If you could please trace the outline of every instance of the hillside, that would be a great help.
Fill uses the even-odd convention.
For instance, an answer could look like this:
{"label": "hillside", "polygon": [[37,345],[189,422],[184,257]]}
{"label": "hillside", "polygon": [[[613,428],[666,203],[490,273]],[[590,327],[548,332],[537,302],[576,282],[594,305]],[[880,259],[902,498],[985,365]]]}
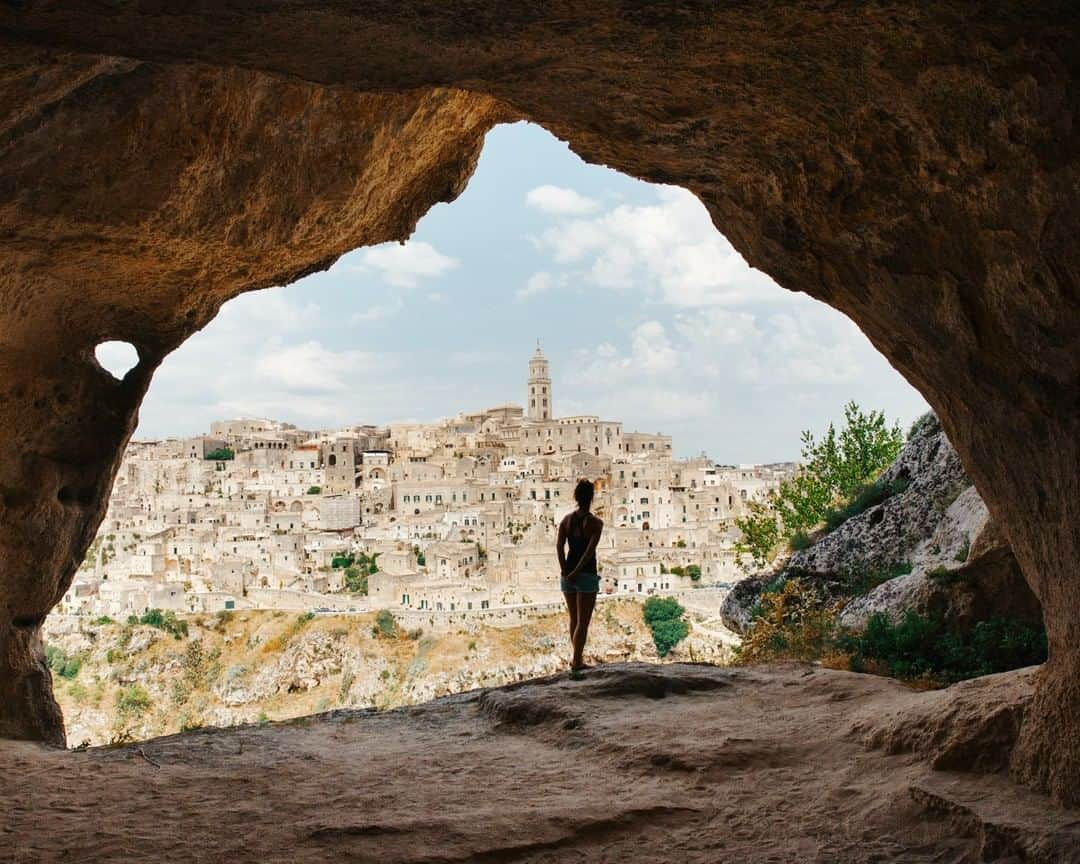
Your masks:
{"label": "hillside", "polygon": [[[188,631],[177,638],[166,630],[142,624],[89,623],[82,619],[50,619],[46,635],[54,670],[54,688],[67,724],[69,747],[141,739],[195,728],[283,720],[339,708],[388,708],[419,703],[450,694],[552,674],[568,667],[566,617],[552,614],[535,617],[523,626],[506,629],[482,627],[448,633],[405,632],[392,626],[380,630],[375,614],[310,616],[268,611],[196,616],[179,619]],[[628,601],[603,602],[593,619],[587,656],[589,662],[659,659],[638,602]],[[698,627],[668,657],[722,662],[728,657],[724,634]]]}

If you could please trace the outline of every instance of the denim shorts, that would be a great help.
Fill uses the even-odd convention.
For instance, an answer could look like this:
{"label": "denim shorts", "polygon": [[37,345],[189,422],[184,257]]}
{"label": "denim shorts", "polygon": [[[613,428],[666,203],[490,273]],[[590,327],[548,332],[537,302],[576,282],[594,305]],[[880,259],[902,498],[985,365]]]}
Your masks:
{"label": "denim shorts", "polygon": [[599,593],[599,576],[595,573],[579,572],[571,581],[565,577],[561,577],[560,582],[560,586],[563,593],[571,594],[580,593]]}

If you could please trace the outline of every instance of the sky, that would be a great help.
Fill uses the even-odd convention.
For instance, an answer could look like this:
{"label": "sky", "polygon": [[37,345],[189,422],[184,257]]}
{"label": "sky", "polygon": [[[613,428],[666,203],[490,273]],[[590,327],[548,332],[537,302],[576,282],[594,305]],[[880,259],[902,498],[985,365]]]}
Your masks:
{"label": "sky", "polygon": [[[327,270],[286,286],[242,295],[224,306],[216,319],[167,358],[156,374],[140,414],[137,438],[199,434],[215,419],[268,416],[313,429],[364,423],[427,421],[525,398],[528,360],[538,339],[551,365],[554,415],[592,414],[624,422],[624,430],[672,434],[677,456],[707,455],[726,464],[797,459],[802,429],[820,433],[850,399],[907,424],[927,409],[925,403],[844,315],[802,294],[781,289],[764,273],[750,268],[712,224],[703,205],[685,189],[648,184],[582,160],[539,126],[519,122],[490,131],[474,177],[456,202],[434,206],[405,245],[393,243],[352,251]],[[98,351],[104,365],[123,364],[124,350],[112,345]]]}

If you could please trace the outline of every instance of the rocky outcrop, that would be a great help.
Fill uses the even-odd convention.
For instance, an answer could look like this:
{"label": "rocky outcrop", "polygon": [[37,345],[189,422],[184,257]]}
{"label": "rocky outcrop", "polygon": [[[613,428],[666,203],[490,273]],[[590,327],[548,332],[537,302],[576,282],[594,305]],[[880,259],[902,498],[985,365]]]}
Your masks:
{"label": "rocky outcrop", "polygon": [[1035,669],[1023,669],[960,682],[944,690],[928,692],[884,712],[864,713],[852,721],[852,733],[861,736],[866,746],[889,753],[917,753],[935,769],[953,771],[998,772],[1008,767],[1025,713],[1030,706],[1035,680]]}
{"label": "rocky outcrop", "polygon": [[[1080,803],[1080,352],[1076,352],[1080,165],[1074,62],[1078,10],[1075,3],[861,3],[683,4],[660,7],[613,3],[471,4],[466,15],[455,4],[284,2],[248,14],[234,4],[87,4],[20,2],[0,5],[4,72],[0,85],[0,425],[5,437],[0,469],[0,735],[61,739],[36,631],[69,582],[101,519],[114,471],[155,367],[233,295],[298,278],[358,245],[406,237],[422,212],[460,192],[490,125],[516,116],[538,122],[568,141],[582,157],[646,179],[685,186],[702,199],[716,224],[752,265],[846,313],[934,407],[1042,605],[1051,647],[1016,756],[1016,775]],[[96,365],[92,348],[106,338],[134,343],[141,362],[118,383]]]}
{"label": "rocky outcrop", "polygon": [[[835,601],[850,595],[851,584],[882,582],[846,603],[840,615],[840,624],[853,629],[862,628],[873,613],[882,613],[895,620],[907,610],[944,619],[959,630],[967,629],[980,620],[999,615],[1034,623],[1042,621],[1039,604],[1026,583],[1011,550],[964,471],[938,420],[931,414],[919,422],[894,463],[881,475],[881,484],[902,490],[816,539],[809,548],[796,552],[766,573],[757,574],[738,584],[727,597],[721,613],[726,625],[741,632],[749,623],[751,610],[768,584],[782,578],[799,578],[815,584],[824,599]],[[880,580],[898,569],[904,573]]]}

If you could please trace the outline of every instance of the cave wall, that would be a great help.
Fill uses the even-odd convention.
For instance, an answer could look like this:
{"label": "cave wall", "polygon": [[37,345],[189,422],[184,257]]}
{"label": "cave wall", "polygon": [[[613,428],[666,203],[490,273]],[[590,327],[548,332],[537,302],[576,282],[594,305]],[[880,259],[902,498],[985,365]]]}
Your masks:
{"label": "cave wall", "polygon": [[[933,406],[1043,605],[1052,649],[1013,765],[1016,775],[1075,804],[1080,798],[1080,380],[1078,270],[1077,9],[1069,3],[630,3],[469,4],[282,2],[253,11],[250,4],[72,4],[30,1],[0,9],[0,38],[6,41],[0,87],[0,225],[8,254],[0,264],[1,427],[11,436],[0,469],[5,504],[0,528],[0,643],[31,659],[34,628],[4,623],[43,615],[66,585],[101,516],[106,491],[153,367],[234,294],[294,279],[358,245],[406,236],[426,208],[461,191],[487,127],[517,116],[540,122],[588,159],[645,179],[685,186],[703,199],[716,224],[753,266],[845,312]],[[138,345],[143,361],[121,385],[103,380],[89,353],[105,337]],[[112,432],[94,431],[108,405]],[[37,727],[0,718],[0,731]]]}

